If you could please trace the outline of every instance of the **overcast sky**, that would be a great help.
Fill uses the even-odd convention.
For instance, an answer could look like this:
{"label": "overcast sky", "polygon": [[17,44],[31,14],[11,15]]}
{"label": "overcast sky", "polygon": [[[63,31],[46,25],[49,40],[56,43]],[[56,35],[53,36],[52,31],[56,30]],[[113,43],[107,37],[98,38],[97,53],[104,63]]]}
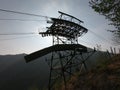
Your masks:
{"label": "overcast sky", "polygon": [[[59,16],[58,11],[61,11],[72,15],[80,19],[80,20],[84,21],[84,24],[81,24],[84,26],[89,30],[88,33],[84,35],[85,36],[79,38],[79,43],[92,48],[97,44],[102,46],[102,50],[110,49],[109,48],[110,46],[118,48],[118,46],[115,46],[112,41],[112,34],[109,32],[107,32],[107,29],[112,29],[112,27],[108,26],[108,22],[104,17],[93,11],[91,7],[89,5],[89,0],[0,0],[0,9],[4,9],[22,12],[30,13],[48,16],[57,18]],[[5,33],[26,33],[33,32],[37,33],[33,35],[16,35],[11,36],[5,35],[0,35],[0,55],[9,54],[29,53],[36,51],[49,46],[52,45],[52,41],[51,37],[44,38],[37,34],[38,33],[38,30],[43,31],[47,25],[45,20],[47,20],[45,18],[30,16],[16,14],[5,12],[0,11],[0,19],[25,19],[38,20],[42,20],[40,21],[24,21],[0,20],[0,34]],[[96,35],[90,32],[91,31],[95,33],[100,36],[100,37],[96,37]],[[101,36],[104,39],[100,39]]]}

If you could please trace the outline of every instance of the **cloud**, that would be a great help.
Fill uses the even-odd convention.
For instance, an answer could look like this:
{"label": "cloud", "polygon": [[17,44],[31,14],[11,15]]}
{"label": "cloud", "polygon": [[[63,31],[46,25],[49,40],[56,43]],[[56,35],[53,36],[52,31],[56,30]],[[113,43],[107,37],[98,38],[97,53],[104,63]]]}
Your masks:
{"label": "cloud", "polygon": [[47,12],[45,13],[48,14],[52,16],[59,16],[57,15],[57,11],[59,11],[59,10],[64,12],[68,12],[70,8],[70,7],[67,3],[66,1],[60,0],[48,0],[48,2],[43,4],[45,5],[41,8],[45,11],[43,12]]}

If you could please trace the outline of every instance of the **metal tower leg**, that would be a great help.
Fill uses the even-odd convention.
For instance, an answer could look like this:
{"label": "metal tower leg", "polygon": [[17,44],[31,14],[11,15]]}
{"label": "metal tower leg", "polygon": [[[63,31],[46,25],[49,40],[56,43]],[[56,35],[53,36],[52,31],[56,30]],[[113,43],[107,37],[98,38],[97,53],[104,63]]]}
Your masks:
{"label": "metal tower leg", "polygon": [[49,83],[48,86],[49,84],[48,89],[51,90],[51,82],[52,70],[53,58],[53,52],[52,55],[50,63],[50,72],[49,79]]}

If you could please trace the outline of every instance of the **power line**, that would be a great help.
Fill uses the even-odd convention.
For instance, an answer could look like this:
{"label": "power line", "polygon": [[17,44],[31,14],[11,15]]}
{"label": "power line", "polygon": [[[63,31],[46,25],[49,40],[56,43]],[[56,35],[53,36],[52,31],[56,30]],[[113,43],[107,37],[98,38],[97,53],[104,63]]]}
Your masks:
{"label": "power line", "polygon": [[0,9],[0,11],[12,13],[25,15],[38,17],[51,18],[51,17],[41,15],[29,13],[22,12],[10,10],[2,9]]}

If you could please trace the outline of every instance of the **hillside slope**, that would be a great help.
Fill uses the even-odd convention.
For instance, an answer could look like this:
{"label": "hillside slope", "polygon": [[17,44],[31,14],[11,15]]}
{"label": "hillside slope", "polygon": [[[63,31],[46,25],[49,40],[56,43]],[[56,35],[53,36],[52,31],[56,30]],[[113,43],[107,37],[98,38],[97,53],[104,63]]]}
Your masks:
{"label": "hillside slope", "polygon": [[41,90],[41,88],[43,88],[47,86],[49,74],[49,68],[44,59],[44,57],[29,63],[26,63],[24,59],[24,56],[27,54],[19,54],[17,55],[0,55],[0,90],[34,90],[38,89],[36,90]]}
{"label": "hillside slope", "polygon": [[[67,84],[67,90],[120,90],[120,55],[116,55],[118,56],[115,56],[110,60],[100,63],[100,65],[96,67],[96,68],[89,71],[90,72],[84,73],[82,74],[78,73],[69,80]],[[64,90],[63,86],[62,89],[63,90]]]}

